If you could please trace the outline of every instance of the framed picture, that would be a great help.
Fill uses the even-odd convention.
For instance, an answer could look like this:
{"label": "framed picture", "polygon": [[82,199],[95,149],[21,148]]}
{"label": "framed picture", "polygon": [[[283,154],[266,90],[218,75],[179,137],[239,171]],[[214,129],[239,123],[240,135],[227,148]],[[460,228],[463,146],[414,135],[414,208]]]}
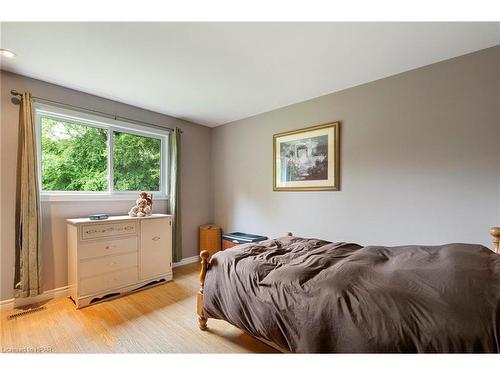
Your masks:
{"label": "framed picture", "polygon": [[281,133],[273,135],[273,191],[300,191],[323,190],[339,190],[339,160],[340,126],[339,122],[325,124]]}

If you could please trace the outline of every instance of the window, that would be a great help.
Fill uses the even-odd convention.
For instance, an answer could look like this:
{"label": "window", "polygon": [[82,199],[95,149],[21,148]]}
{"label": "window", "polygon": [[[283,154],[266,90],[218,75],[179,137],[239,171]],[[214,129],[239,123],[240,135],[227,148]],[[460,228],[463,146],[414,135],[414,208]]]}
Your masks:
{"label": "window", "polygon": [[38,139],[40,188],[43,197],[65,197],[71,199],[78,197],[126,197],[135,196],[139,190],[157,193],[157,197],[166,197],[166,150],[168,131],[165,131],[72,111],[36,104],[35,115]]}

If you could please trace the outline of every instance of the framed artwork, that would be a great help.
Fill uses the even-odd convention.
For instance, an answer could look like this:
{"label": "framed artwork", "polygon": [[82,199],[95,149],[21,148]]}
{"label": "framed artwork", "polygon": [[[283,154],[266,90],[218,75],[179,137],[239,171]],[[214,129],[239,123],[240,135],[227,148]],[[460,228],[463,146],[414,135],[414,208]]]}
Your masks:
{"label": "framed artwork", "polygon": [[323,190],[339,190],[339,172],[340,122],[335,122],[281,133],[273,135],[273,191],[300,191]]}

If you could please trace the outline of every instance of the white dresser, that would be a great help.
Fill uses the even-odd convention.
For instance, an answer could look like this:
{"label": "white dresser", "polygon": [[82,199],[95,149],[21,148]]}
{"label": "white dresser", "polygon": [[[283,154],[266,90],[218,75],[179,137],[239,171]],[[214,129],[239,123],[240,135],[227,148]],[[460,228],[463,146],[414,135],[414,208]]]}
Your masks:
{"label": "white dresser", "polygon": [[172,252],[171,215],[155,214],[143,218],[124,216],[112,216],[104,220],[94,221],[87,218],[67,220],[68,266],[69,294],[78,308],[163,282],[172,280]]}

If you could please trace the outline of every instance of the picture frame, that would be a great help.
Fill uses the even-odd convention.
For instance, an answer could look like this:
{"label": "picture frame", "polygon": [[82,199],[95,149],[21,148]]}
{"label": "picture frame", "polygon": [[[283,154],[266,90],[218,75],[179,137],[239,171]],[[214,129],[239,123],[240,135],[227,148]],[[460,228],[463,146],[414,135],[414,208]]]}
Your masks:
{"label": "picture frame", "polygon": [[340,190],[340,121],[328,123],[314,126],[280,133],[273,135],[273,191],[319,191],[323,190],[336,191]]}

